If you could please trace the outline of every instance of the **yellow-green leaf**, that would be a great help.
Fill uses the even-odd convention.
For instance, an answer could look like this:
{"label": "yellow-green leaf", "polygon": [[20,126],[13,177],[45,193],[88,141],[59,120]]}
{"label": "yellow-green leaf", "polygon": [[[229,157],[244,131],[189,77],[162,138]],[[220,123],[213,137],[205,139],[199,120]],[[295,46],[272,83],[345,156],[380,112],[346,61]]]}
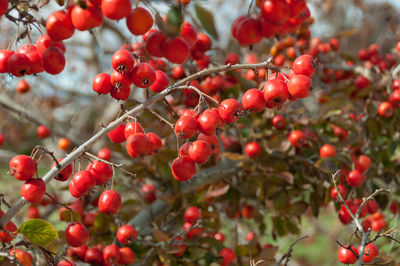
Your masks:
{"label": "yellow-green leaf", "polygon": [[22,234],[32,243],[38,245],[45,245],[58,238],[58,234],[52,224],[51,224],[47,221],[40,219],[31,219],[22,224],[18,231],[18,232]]}

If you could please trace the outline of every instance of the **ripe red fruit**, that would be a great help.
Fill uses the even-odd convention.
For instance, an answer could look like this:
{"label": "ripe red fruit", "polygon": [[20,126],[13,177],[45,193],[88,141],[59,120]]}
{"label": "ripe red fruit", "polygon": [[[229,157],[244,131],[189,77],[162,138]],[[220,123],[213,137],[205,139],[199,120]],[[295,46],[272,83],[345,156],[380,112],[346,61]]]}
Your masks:
{"label": "ripe red fruit", "polygon": [[359,171],[364,173],[365,172],[368,170],[371,164],[371,160],[368,156],[364,155],[360,155],[357,159],[357,160],[355,164],[356,167]]}
{"label": "ripe red fruit", "polygon": [[285,0],[264,0],[261,4],[260,9],[261,7],[261,14],[264,19],[277,24],[281,24],[285,22],[289,17],[290,13],[290,8],[288,4],[287,4]]}
{"label": "ripe red fruit", "polygon": [[89,238],[89,234],[86,228],[83,224],[76,222],[72,222],[67,225],[67,226],[65,230],[65,236],[68,244],[73,247],[79,247],[86,244]]}
{"label": "ripe red fruit", "polygon": [[14,176],[17,180],[25,181],[31,178],[35,175],[36,171],[36,161],[35,161],[30,157],[26,155],[17,155],[11,159],[9,164],[10,170],[10,174]]}
{"label": "ripe red fruit", "polygon": [[191,48],[197,40],[197,32],[193,25],[190,23],[185,21],[185,22],[182,23],[180,30],[180,34],[188,43]]}
{"label": "ripe red fruit", "polygon": [[98,203],[99,210],[104,214],[114,215],[114,214],[118,213],[121,207],[121,196],[116,191],[112,190],[105,190],[100,196]]}
{"label": "ripe red fruit", "polygon": [[179,181],[186,181],[190,179],[195,175],[196,171],[195,161],[191,160],[188,156],[181,156],[183,157],[179,157],[174,160],[171,166],[171,170],[174,178]]}
{"label": "ripe red fruit", "polygon": [[177,135],[183,138],[188,139],[192,137],[197,133],[198,129],[198,123],[196,119],[191,116],[182,116],[176,121],[174,129]]}
{"label": "ripe red fruit", "polygon": [[111,64],[113,69],[117,71],[122,73],[127,72],[131,72],[135,64],[135,60],[132,54],[132,53],[125,49],[120,49],[114,53],[111,59]]}
{"label": "ripe red fruit", "polygon": [[212,150],[210,144],[205,141],[201,140],[195,140],[190,146],[188,150],[188,155],[191,160],[198,164],[201,164],[206,163],[212,153]]}
{"label": "ripe red fruit", "polygon": [[31,62],[28,57],[24,54],[18,53],[14,53],[8,57],[6,69],[13,75],[19,77],[23,76],[30,73],[31,69]]}
{"label": "ripe red fruit", "polygon": [[266,82],[263,89],[265,103],[267,108],[273,108],[281,105],[287,100],[289,95],[288,88],[288,87],[285,82],[279,79],[273,79],[271,80]]}
{"label": "ripe red fruit", "polygon": [[150,13],[145,8],[141,7],[136,7],[126,18],[126,24],[130,32],[135,35],[142,35],[146,33],[152,26],[154,22],[154,21]]}
{"label": "ripe red fruit", "polygon": [[112,167],[108,164],[105,163],[101,161],[94,161],[87,166],[86,170],[88,171],[95,177],[96,181],[96,185],[100,185],[105,184],[108,180],[112,178],[113,172]]}
{"label": "ripe red fruit", "polygon": [[296,147],[300,147],[304,145],[305,144],[307,139],[305,135],[302,131],[298,130],[293,130],[289,135],[289,141],[291,144],[292,145]]}
{"label": "ripe red fruit", "polygon": [[10,250],[9,253],[11,256],[15,257],[19,264],[23,266],[30,266],[32,262],[32,255],[28,252],[26,251],[13,248],[13,249]]}
{"label": "ripe red fruit", "polygon": [[18,81],[16,88],[17,92],[22,94],[25,93],[29,92],[30,88],[30,85],[23,79],[22,79]]}
{"label": "ripe red fruit", "polygon": [[159,93],[166,89],[167,88],[169,84],[169,80],[167,74],[166,76],[165,72],[158,70],[156,70],[156,77],[152,85],[148,86],[150,87],[148,88],[154,92]]}
{"label": "ripe red fruit", "polygon": [[191,206],[186,209],[184,213],[184,218],[186,222],[194,224],[197,220],[201,218],[201,213],[199,208],[195,206]]}
{"label": "ripe red fruit", "polygon": [[131,73],[131,79],[132,83],[138,87],[143,88],[145,88],[151,86],[156,79],[156,73],[152,66],[146,63],[140,63],[136,65],[135,65]]}
{"label": "ripe red fruit", "polygon": [[103,21],[103,17],[101,11],[99,7],[88,4],[86,8],[85,9],[80,7],[79,5],[75,5],[72,9],[71,14],[71,21],[73,26],[77,29],[81,31],[85,31],[97,27],[101,25]]}
{"label": "ripe red fruit", "polygon": [[96,92],[100,94],[108,94],[111,90],[112,89],[111,78],[109,74],[107,73],[100,73],[96,75],[92,82],[92,89]]}
{"label": "ripe red fruit", "polygon": [[365,175],[364,177],[363,173],[356,169],[356,170],[351,170],[347,176],[347,181],[349,185],[356,187],[360,186],[364,181],[365,179]]}
{"label": "ripe red fruit", "polygon": [[393,107],[391,103],[387,102],[382,102],[378,107],[378,115],[382,117],[387,118],[391,117],[393,114]]}
{"label": "ripe red fruit", "polygon": [[124,132],[123,132],[126,139],[130,136],[136,133],[144,133],[144,131],[140,123],[136,122],[129,122],[124,128]]}
{"label": "ripe red fruit", "polygon": [[315,70],[314,64],[313,60],[314,60],[312,56],[310,55],[302,55],[295,59],[295,60],[292,67],[294,74],[299,75],[304,75],[308,77],[312,76],[314,74]]}
{"label": "ripe red fruit", "polygon": [[296,98],[304,98],[308,96],[309,94],[309,90],[311,85],[311,81],[307,76],[303,75],[295,75],[290,78],[290,79],[287,85],[290,95]]}
{"label": "ripe red fruit", "polygon": [[20,190],[20,195],[24,197],[25,199],[31,203],[39,203],[43,197],[46,191],[46,185],[44,181],[42,179],[38,178],[31,178],[26,181],[23,185]]}
{"label": "ripe red fruit", "polygon": [[21,53],[26,55],[30,61],[30,70],[28,74],[31,74],[43,72],[44,70],[42,63],[41,55],[39,55],[38,51],[35,46],[30,44],[25,44],[27,45],[22,45],[17,51],[17,53]]}
{"label": "ripe red fruit", "polygon": [[101,3],[101,10],[104,16],[110,19],[115,20],[119,20],[129,15],[131,11],[131,5],[129,0],[102,0]]}
{"label": "ripe red fruit", "polygon": [[10,72],[10,71],[8,67],[8,61],[9,57],[11,57],[15,52],[11,50],[0,50],[0,73],[5,73]]}
{"label": "ripe red fruit", "polygon": [[[366,245],[364,250],[363,261],[365,263],[371,262],[373,258],[379,256],[379,251],[375,244],[374,243],[370,243]],[[358,252],[362,251],[361,250],[361,245],[358,249]]]}
{"label": "ripe red fruit", "polygon": [[70,183],[71,183],[70,189],[71,191],[71,186],[76,189],[76,191],[80,194],[84,195],[85,194],[92,188],[96,185],[96,179],[89,171],[85,170],[75,173]]}
{"label": "ripe red fruit", "polygon": [[47,32],[51,39],[55,41],[59,41],[70,38],[73,35],[74,31],[74,27],[72,23],[70,13],[65,12],[64,10],[60,10],[53,13],[47,18],[46,23],[46,28]]}
{"label": "ripe red fruit", "polygon": [[260,146],[258,142],[251,142],[246,145],[245,150],[246,154],[251,158],[255,158],[260,156],[262,152],[261,146]]}
{"label": "ripe red fruit", "polygon": [[124,132],[125,130],[125,123],[122,123],[114,129],[108,133],[108,136],[110,140],[114,143],[121,143],[125,141],[126,140]]}
{"label": "ripe red fruit", "polygon": [[61,73],[64,68],[66,63],[64,53],[59,48],[55,47],[50,47],[46,49],[42,55],[42,63],[45,71],[50,74],[55,75]]}
{"label": "ripe red fruit", "polygon": [[202,232],[202,228],[197,228],[189,229],[194,225],[192,224],[187,222],[182,226],[182,230],[184,231],[188,231],[186,233],[186,238],[191,239],[192,239],[201,234]]}
{"label": "ripe red fruit", "polygon": [[157,134],[150,132],[145,135],[148,137],[149,143],[149,149],[147,155],[149,155],[153,154],[153,153],[158,151],[162,146],[162,142],[160,138]]}
{"label": "ripe red fruit", "polygon": [[214,108],[213,108],[203,111],[203,112],[199,117],[197,121],[198,121],[198,127],[201,132],[206,135],[214,135],[216,134],[216,130],[221,123],[221,119],[219,115],[218,109]]}
{"label": "ripe red fruit", "polygon": [[400,106],[400,90],[395,90],[390,94],[389,101],[392,105],[395,108],[399,108]]}
{"label": "ripe red fruit", "polygon": [[323,158],[331,157],[335,157],[337,154],[336,148],[332,145],[330,144],[324,144],[320,149],[320,156]]}
{"label": "ripe red fruit", "polygon": [[58,262],[57,266],[76,266],[76,264],[70,259],[68,260],[62,260]]}
{"label": "ripe red fruit", "polygon": [[50,129],[49,129],[44,125],[40,125],[37,129],[36,133],[39,138],[43,139],[47,138],[50,134],[51,133]]}
{"label": "ripe red fruit", "polygon": [[256,19],[249,17],[245,17],[247,18],[242,19],[238,25],[237,24],[236,37],[239,42],[241,46],[247,46],[259,43],[263,38],[262,34],[261,33],[261,28],[260,21]]}
{"label": "ripe red fruit", "polygon": [[279,115],[275,115],[272,119],[272,123],[275,128],[279,130],[284,129],[286,125],[286,123],[285,118],[281,115],[277,114]]}
{"label": "ripe red fruit", "polygon": [[[374,213],[376,214],[373,214],[371,224],[371,229],[376,232],[382,230],[386,227],[387,224],[385,220],[382,215],[383,214],[378,213]],[[380,215],[376,218],[373,217],[377,215]]]}
{"label": "ripe red fruit", "polygon": [[357,88],[357,89],[361,90],[369,86],[370,81],[365,77],[361,75],[358,75],[355,80],[355,84]]}
{"label": "ripe red fruit", "polygon": [[32,206],[29,206],[27,213],[27,217],[30,219],[35,219],[40,218],[40,213],[38,209],[35,205],[30,205]]}
{"label": "ripe red fruit", "polygon": [[69,247],[67,251],[67,254],[69,257],[76,258],[83,261],[85,257],[85,254],[88,249],[87,246],[83,245],[79,247]]}
{"label": "ripe red fruit", "polygon": [[149,203],[151,203],[155,201],[156,199],[156,189],[154,185],[150,184],[146,184],[142,186],[141,190],[143,193],[143,198]]}
{"label": "ripe red fruit", "polygon": [[9,2],[8,0],[1,0],[0,3],[0,17],[4,15],[6,12],[8,8]]}
{"label": "ripe red fruit", "polygon": [[95,248],[91,248],[87,249],[86,254],[85,252],[84,262],[88,263],[92,265],[102,265],[103,261],[103,255],[102,251],[98,248],[94,247]]}
{"label": "ripe red fruit", "polygon": [[119,261],[121,254],[120,254],[118,246],[112,244],[107,246],[103,249],[103,258],[105,262],[112,263],[116,263]]}
{"label": "ripe red fruit", "polygon": [[235,99],[227,99],[223,101],[222,101],[219,106],[219,115],[221,119],[225,122],[229,123],[233,123],[237,121],[239,118],[240,112],[242,111],[242,107],[240,103]]}
{"label": "ripe red fruit", "polygon": [[98,157],[101,159],[109,161],[111,158],[111,153],[110,149],[106,148],[103,148],[98,151],[97,156]]}
{"label": "ripe red fruit", "polygon": [[138,234],[136,230],[132,225],[127,224],[118,228],[116,236],[119,242],[120,242],[125,245],[127,245],[131,243],[136,240]]}
{"label": "ripe red fruit", "polygon": [[[353,264],[357,262],[358,251],[357,250],[354,246],[346,246],[340,248],[337,255],[338,259],[341,263],[348,264]],[[347,249],[350,248],[351,248],[351,250]]]}
{"label": "ripe red fruit", "polygon": [[[6,230],[0,230],[0,242],[7,243],[11,242],[14,238],[16,236],[16,232],[18,229],[15,224],[11,221],[7,223],[7,225],[3,228]],[[0,217],[4,216],[4,213],[1,209],[0,212]]]}
{"label": "ripe red fruit", "polygon": [[129,264],[133,263],[135,259],[135,255],[132,249],[128,247],[123,247],[119,249],[120,257],[118,264],[123,264],[121,265]]}
{"label": "ripe red fruit", "polygon": [[163,57],[164,55],[162,48],[164,43],[167,39],[168,38],[162,31],[158,30],[153,30],[146,38],[145,43],[145,47],[149,54],[155,57]]}
{"label": "ripe red fruit", "polygon": [[140,157],[148,154],[150,150],[150,142],[146,134],[142,133],[135,133],[128,137],[126,143],[126,148],[129,155],[134,158],[138,158]]}
{"label": "ripe red fruit", "polygon": [[169,38],[163,43],[162,48],[162,52],[166,59],[171,62],[174,63],[178,64],[182,64],[189,58],[190,54],[190,47],[187,41],[181,37],[176,37],[172,38],[173,37]]}
{"label": "ripe red fruit", "polygon": [[234,53],[231,53],[227,55],[225,60],[225,64],[229,64],[234,65],[239,63],[239,58],[238,54]]}
{"label": "ripe red fruit", "polygon": [[[346,187],[342,185],[338,185],[338,188],[344,200],[347,196],[347,192]],[[334,201],[337,201],[338,199],[338,192],[336,188],[334,186],[331,191],[331,196]]]}
{"label": "ripe red fruit", "polygon": [[367,202],[367,205],[368,211],[371,215],[372,214],[376,213],[379,209],[379,207],[378,203],[374,200],[371,200]]}
{"label": "ripe red fruit", "polygon": [[219,254],[223,259],[221,266],[222,265],[228,265],[236,260],[236,256],[234,252],[229,248],[223,248],[219,253]]}
{"label": "ripe red fruit", "polygon": [[[179,156],[188,156],[188,152],[190,145],[190,143],[188,142],[184,142],[186,143],[182,144],[179,150]],[[210,146],[211,148],[211,145]]]}
{"label": "ripe red fruit", "polygon": [[224,242],[225,240],[225,235],[222,233],[216,233],[214,236],[215,239],[221,242]]}
{"label": "ripe red fruit", "polygon": [[263,94],[260,90],[256,89],[250,89],[245,92],[242,98],[242,101],[243,109],[249,111],[253,111],[260,112],[264,110],[265,108],[265,102]]}
{"label": "ripe red fruit", "polygon": [[[72,174],[73,170],[72,164],[69,164],[63,168],[57,175],[55,178],[56,180],[61,181],[65,181],[69,179]],[[60,162],[64,159],[60,158],[59,157],[58,162]],[[56,166],[55,162],[54,164],[53,162],[52,168]]]}

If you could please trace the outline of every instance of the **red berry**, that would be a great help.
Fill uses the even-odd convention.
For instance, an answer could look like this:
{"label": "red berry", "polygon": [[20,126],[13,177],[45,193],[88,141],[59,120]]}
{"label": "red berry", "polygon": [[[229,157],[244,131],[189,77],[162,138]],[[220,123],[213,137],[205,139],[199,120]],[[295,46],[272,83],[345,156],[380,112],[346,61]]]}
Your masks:
{"label": "red berry", "polygon": [[191,160],[188,156],[181,156],[183,157],[179,157],[174,160],[171,166],[171,170],[174,178],[179,181],[186,181],[190,179],[195,175],[196,171],[195,161]]}
{"label": "red berry", "polygon": [[290,8],[286,1],[284,0],[263,0],[261,4],[261,14],[263,18],[269,21],[277,24],[281,24],[287,20],[289,18],[290,14]]}
{"label": "red berry", "polygon": [[165,72],[158,70],[156,70],[156,77],[152,85],[148,86],[150,87],[148,88],[154,92],[159,93],[166,89],[167,88],[169,84],[169,80],[167,74],[166,76]]}
{"label": "red berry", "polygon": [[0,17],[4,15],[5,14],[7,10],[9,5],[9,1],[7,0],[1,0],[0,3]]}
{"label": "red berry", "polygon": [[[337,255],[338,259],[341,263],[348,264],[353,264],[357,262],[358,251],[357,250],[354,246],[346,246],[340,248]],[[350,248],[351,248],[351,250],[347,249]]]}
{"label": "red berry", "polygon": [[[338,185],[338,188],[341,194],[343,199],[345,199],[347,196],[347,192],[346,187],[342,185]],[[334,201],[337,201],[338,199],[338,192],[336,188],[337,187],[333,187],[331,191],[331,196]]]}
{"label": "red berry", "polygon": [[249,111],[253,111],[260,112],[264,110],[265,108],[265,102],[264,97],[262,92],[257,89],[249,89],[251,90],[247,90],[243,96],[242,101],[243,109]]}
{"label": "red berry", "polygon": [[279,130],[284,129],[286,125],[286,123],[285,118],[281,115],[275,115],[272,119],[272,123],[275,128]]}
{"label": "red berry", "polygon": [[242,19],[238,25],[237,24],[236,36],[241,46],[247,46],[259,43],[263,38],[262,34],[261,33],[261,25],[259,20],[249,17],[245,17],[247,18]]}
{"label": "red berry", "polygon": [[144,133],[144,131],[140,123],[136,122],[129,122],[124,128],[124,132],[123,132],[126,139],[130,136],[136,133]]}
{"label": "red berry", "polygon": [[222,265],[229,265],[235,261],[236,259],[236,254],[229,248],[223,248],[219,253],[219,254],[223,259]]}
{"label": "red berry", "polygon": [[42,199],[46,191],[46,185],[44,181],[42,179],[38,178],[31,178],[26,181],[23,185],[20,190],[20,195],[24,197],[25,199],[31,203],[39,203]]}
{"label": "red berry", "polygon": [[131,11],[131,5],[129,0],[102,0],[101,3],[101,10],[104,16],[110,19],[115,20],[119,20],[129,15]]}
{"label": "red berry", "polygon": [[158,30],[154,30],[149,34],[144,42],[145,43],[145,47],[149,54],[155,57],[163,57],[164,55],[162,48],[164,43],[167,39],[168,38],[162,31]]}
{"label": "red berry", "polygon": [[192,224],[187,222],[182,226],[182,230],[184,231],[188,231],[186,233],[186,238],[191,239],[192,239],[201,234],[202,233],[202,229],[201,228],[197,228],[189,229],[194,225]]}
{"label": "red berry", "polygon": [[146,63],[140,63],[136,65],[135,65],[131,73],[131,77],[132,83],[138,87],[143,88],[145,88],[151,86],[156,79],[156,72],[151,65],[150,65]]}
{"label": "red berry", "polygon": [[368,156],[364,155],[360,155],[357,159],[356,163],[355,164],[357,169],[361,172],[366,172],[369,168],[371,164],[371,160]]}
{"label": "red berry", "polygon": [[303,75],[295,75],[290,78],[290,79],[287,85],[290,95],[296,98],[304,98],[308,96],[309,94],[309,90],[311,85],[311,81],[307,76]]}
{"label": "red berry", "polygon": [[182,64],[189,58],[190,54],[190,47],[187,41],[181,37],[176,37],[172,38],[173,37],[169,38],[164,42],[162,47],[162,51],[164,55],[167,60],[173,63],[180,64]]}
{"label": "red berry", "polygon": [[10,170],[10,174],[14,176],[17,180],[25,181],[31,178],[35,175],[36,171],[36,161],[35,161],[30,157],[26,155],[17,155],[11,159],[9,164]]}
{"label": "red berry", "polygon": [[192,137],[197,133],[198,129],[198,123],[196,119],[191,116],[181,116],[175,124],[175,125],[174,129],[177,135],[186,139],[188,139]]}
{"label": "red berry", "polygon": [[214,108],[213,108],[205,110],[199,117],[198,120],[198,127],[201,132],[206,135],[214,135],[216,134],[216,130],[221,124],[221,119],[219,115],[218,109]]}
{"label": "red berry", "polygon": [[194,224],[197,220],[201,218],[201,213],[199,208],[195,206],[191,206],[186,209],[184,214],[184,218],[186,222]]}
{"label": "red berry", "polygon": [[154,154],[153,153],[158,151],[162,146],[162,142],[160,138],[157,134],[150,132],[145,135],[149,138],[148,139],[150,144],[149,150],[147,154],[148,155]]}
{"label": "red berry", "polygon": [[135,259],[135,255],[131,248],[127,247],[123,247],[119,249],[120,257],[118,264],[123,264],[121,265],[129,264],[133,263]]}
{"label": "red berry", "polygon": [[180,30],[180,36],[184,38],[188,43],[191,48],[197,40],[197,32],[193,25],[190,23],[185,21],[185,22],[182,23]]}
{"label": "red berry", "polygon": [[6,69],[13,75],[19,77],[23,76],[30,73],[31,69],[31,62],[28,57],[24,54],[18,53],[14,53],[8,57]]}
{"label": "red berry", "polygon": [[219,106],[219,114],[221,118],[224,122],[230,123],[234,123],[235,122],[239,119],[239,115],[242,110],[242,107],[240,103],[235,99],[227,99],[223,101],[222,101]]}
{"label": "red berry", "polygon": [[364,181],[365,180],[365,176],[358,170],[351,170],[347,176],[347,181],[349,185],[356,187],[360,186]]}
{"label": "red berry", "polygon": [[305,135],[302,131],[298,130],[293,130],[289,135],[289,141],[291,144],[292,145],[296,147],[300,147],[304,145],[305,144],[307,139]]}
{"label": "red berry", "polygon": [[144,199],[149,203],[151,203],[155,201],[156,199],[156,189],[154,185],[150,184],[146,184],[142,186],[141,191],[142,189]]}
{"label": "red berry", "polygon": [[43,139],[47,138],[50,134],[51,132],[49,128],[48,128],[44,125],[40,125],[37,129],[36,133],[39,138]]}
{"label": "red berry", "polygon": [[76,264],[70,259],[68,260],[62,260],[58,262],[57,266],[76,266]]}
{"label": "red berry", "polygon": [[126,18],[126,24],[130,32],[135,35],[142,35],[146,33],[152,26],[154,22],[154,21],[150,13],[145,8],[141,7],[136,7]]}
{"label": "red berry", "polygon": [[111,158],[111,153],[110,149],[106,148],[103,148],[98,151],[97,156],[98,157],[101,159],[109,161]]}
{"label": "red berry", "polygon": [[71,185],[75,188],[78,193],[83,195],[85,194],[92,188],[96,185],[96,179],[89,171],[85,170],[75,173],[71,181]]}
{"label": "red berry", "polygon": [[100,196],[98,203],[99,210],[104,214],[113,215],[119,212],[119,211],[121,207],[121,196],[116,191],[112,190],[105,190]]}
{"label": "red berry", "polygon": [[113,69],[117,71],[122,73],[127,72],[131,72],[135,64],[135,60],[132,54],[132,53],[125,49],[120,49],[114,53],[111,59],[111,64]]}
{"label": "red berry", "polygon": [[101,25],[103,21],[103,16],[99,7],[89,4],[85,9],[80,7],[79,5],[75,5],[72,9],[71,14],[71,21],[73,26],[77,29],[81,31],[85,31],[97,27]]}
{"label": "red berry", "polygon": [[[63,168],[57,175],[55,178],[56,180],[61,181],[65,181],[69,179],[72,174],[73,170],[72,164],[69,164]],[[59,157],[58,162],[60,162],[64,159],[60,158]],[[54,164],[53,162],[52,168],[56,166],[55,162]]]}
{"label": "red berry", "polygon": [[42,57],[43,54],[46,49],[50,47],[56,47],[60,49],[65,53],[66,49],[65,46],[62,41],[56,41],[52,40],[48,34],[46,34],[39,37],[36,42],[36,49],[40,57]]}
{"label": "red berry", "polygon": [[370,200],[369,202],[368,200],[366,207],[367,205],[368,211],[371,215],[372,214],[376,213],[379,209],[379,207],[378,203],[374,200]]}
{"label": "red berry", "polygon": [[97,74],[93,80],[92,85],[92,89],[96,92],[100,94],[106,94],[110,93],[111,89],[112,89],[111,78],[109,74],[107,73],[99,73],[101,74]]}
{"label": "red berry", "polygon": [[86,228],[83,224],[76,222],[72,222],[67,225],[67,226],[65,230],[65,236],[68,244],[73,247],[79,247],[86,244],[89,238],[89,234]]}
{"label": "red berry", "polygon": [[63,11],[65,10],[61,10],[53,13],[47,18],[46,22],[46,26],[47,32],[51,39],[55,41],[59,41],[70,38],[73,35],[74,31],[74,27],[71,20],[71,16],[70,13]]}
{"label": "red berry", "polygon": [[88,263],[92,265],[102,265],[103,261],[103,254],[101,250],[97,248],[88,248],[85,254],[84,261],[84,262]]}
{"label": "red berry", "polygon": [[146,134],[142,133],[135,133],[127,138],[126,144],[126,148],[129,155],[134,158],[138,158],[140,157],[148,154],[150,150],[150,142]]}
{"label": "red berry", "polygon": [[[363,261],[365,263],[371,262],[373,258],[379,256],[379,251],[375,244],[374,243],[370,243],[366,245],[364,250]],[[362,251],[361,250],[361,245],[358,249],[358,252]]]}
{"label": "red berry", "polygon": [[114,129],[108,133],[108,136],[110,140],[114,143],[121,143],[125,141],[126,140],[124,132],[125,130],[125,125],[126,124],[122,123]]}
{"label": "red berry", "polygon": [[55,47],[50,47],[46,49],[42,55],[42,63],[45,71],[50,74],[54,75],[58,74],[63,71],[66,62],[65,61],[64,53],[59,48]]}
{"label": "red berry", "polygon": [[131,225],[127,224],[128,225],[124,225],[118,228],[116,236],[119,242],[120,242],[125,245],[127,245],[131,243],[136,240],[138,234],[135,228]]}
{"label": "red berry", "polygon": [[288,88],[288,87],[285,82],[279,79],[273,79],[271,80],[266,82],[263,89],[265,103],[267,108],[273,108],[281,105],[287,100],[289,95]]}
{"label": "red berry", "polygon": [[10,72],[10,69],[8,67],[8,61],[9,57],[11,57],[15,52],[11,50],[0,50],[0,73],[5,73]]}
{"label": "red berry", "polygon": [[86,170],[88,171],[95,177],[96,181],[96,185],[100,185],[104,184],[109,180],[112,178],[113,172],[112,167],[108,164],[105,163],[101,161],[94,161],[87,166]]}
{"label": "red berry", "polygon": [[391,103],[387,102],[382,102],[378,107],[378,115],[382,117],[387,118],[391,117],[393,114],[393,107]]}
{"label": "red berry", "polygon": [[120,254],[118,246],[112,244],[107,246],[103,249],[103,258],[105,262],[112,263],[116,263],[119,261],[121,254]]}
{"label": "red berry", "polygon": [[312,76],[314,74],[315,70],[314,64],[313,60],[314,60],[312,56],[308,55],[302,55],[295,59],[295,60],[292,67],[294,74],[299,75],[304,75],[308,77]]}
{"label": "red berry", "polygon": [[337,154],[336,148],[333,145],[329,144],[324,144],[320,149],[320,155],[322,158],[335,157]]}
{"label": "red berry", "polygon": [[206,163],[212,153],[212,150],[210,144],[205,141],[201,140],[195,140],[190,146],[188,150],[188,155],[191,160],[198,164],[201,164]]}
{"label": "red berry", "polygon": [[260,146],[258,142],[251,142],[246,145],[245,150],[246,154],[251,158],[255,158],[260,156],[262,152],[261,146]]}
{"label": "red berry", "polygon": [[355,80],[355,84],[357,88],[357,89],[361,90],[369,86],[370,81],[365,77],[361,75],[358,75]]}

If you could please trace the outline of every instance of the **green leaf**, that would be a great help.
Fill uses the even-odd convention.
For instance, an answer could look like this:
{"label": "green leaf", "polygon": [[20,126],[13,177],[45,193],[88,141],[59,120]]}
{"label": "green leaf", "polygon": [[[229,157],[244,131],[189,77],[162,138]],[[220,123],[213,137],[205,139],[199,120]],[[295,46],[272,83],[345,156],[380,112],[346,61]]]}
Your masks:
{"label": "green leaf", "polygon": [[218,32],[216,31],[213,14],[209,11],[198,4],[196,2],[194,5],[197,18],[198,18],[201,24],[207,33],[208,33],[216,39],[218,40]]}
{"label": "green leaf", "polygon": [[47,221],[40,219],[31,219],[22,224],[18,231],[20,233],[24,235],[28,240],[34,244],[39,245],[45,245],[58,238],[58,234],[52,224],[51,224]]}

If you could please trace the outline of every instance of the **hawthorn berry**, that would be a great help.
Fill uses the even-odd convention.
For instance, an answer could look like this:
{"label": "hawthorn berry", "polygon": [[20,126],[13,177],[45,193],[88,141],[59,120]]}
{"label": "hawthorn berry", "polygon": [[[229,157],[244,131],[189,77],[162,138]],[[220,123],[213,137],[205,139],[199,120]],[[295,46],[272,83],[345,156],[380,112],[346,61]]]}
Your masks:
{"label": "hawthorn berry", "polygon": [[148,10],[142,7],[136,7],[136,8],[132,10],[128,16],[126,18],[126,24],[130,32],[134,35],[142,35],[146,33],[152,26],[154,22],[154,21],[151,15]]}
{"label": "hawthorn berry", "polygon": [[136,133],[144,133],[144,131],[140,123],[135,121],[134,122],[130,122],[124,126],[123,135],[124,133],[125,139],[128,139],[128,137]]}
{"label": "hawthorn berry", "polygon": [[198,127],[201,132],[202,133],[206,135],[215,135],[216,133],[217,128],[221,125],[221,120],[218,109],[214,108],[213,108],[203,111],[203,112],[199,117],[197,121],[198,121]]}
{"label": "hawthorn berry", "polygon": [[139,63],[133,67],[133,69],[131,73],[131,80],[134,85],[141,88],[145,88],[151,86],[154,82],[156,79],[156,72],[151,65],[150,65],[146,63]]}
{"label": "hawthorn berry", "polygon": [[104,184],[109,180],[112,178],[113,172],[112,167],[108,164],[105,163],[101,161],[94,161],[87,166],[86,170],[92,174],[92,175],[96,180],[96,185],[100,185]]}
{"label": "hawthorn berry", "polygon": [[84,225],[80,223],[76,222],[72,222],[67,225],[67,226],[65,230],[65,236],[68,244],[73,247],[79,247],[86,244],[89,238],[89,233]]}
{"label": "hawthorn berry", "polygon": [[113,20],[119,20],[129,15],[131,11],[131,5],[129,0],[102,0],[100,5],[101,11],[105,17],[106,17]]}
{"label": "hawthorn berry", "polygon": [[262,152],[261,146],[260,146],[258,142],[251,142],[246,145],[245,150],[246,154],[251,158],[255,158],[260,156]]}
{"label": "hawthorn berry", "polygon": [[346,246],[340,248],[337,255],[338,259],[341,263],[348,264],[353,264],[357,262],[358,250],[353,246]]}
{"label": "hawthorn berry", "polygon": [[335,157],[337,154],[336,147],[330,144],[324,144],[320,149],[320,156],[323,158],[331,157]]}
{"label": "hawthorn berry", "polygon": [[222,120],[227,123],[235,123],[239,118],[240,112],[242,111],[242,107],[240,103],[235,99],[227,99],[223,101],[222,101],[219,106],[219,115]]}
{"label": "hawthorn berry", "polygon": [[267,81],[264,86],[263,91],[265,103],[267,108],[273,108],[279,106],[280,106],[287,100],[289,95],[288,88],[287,84],[283,81],[279,79],[273,79],[268,81]]}
{"label": "hawthorn berry", "polygon": [[132,249],[128,247],[121,247],[123,248],[119,248],[120,258],[118,262],[118,264],[124,264],[122,265],[129,264],[130,264],[134,262],[135,260],[135,255]]}
{"label": "hawthorn berry", "polygon": [[148,88],[154,92],[159,93],[166,89],[167,88],[169,84],[169,80],[167,74],[166,76],[165,72],[158,70],[156,70],[156,77],[153,83]]}
{"label": "hawthorn berry", "polygon": [[190,179],[195,175],[196,171],[196,169],[195,162],[187,156],[182,156],[177,158],[172,162],[171,169],[174,178],[179,181],[186,181]]}
{"label": "hawthorn berry", "polygon": [[149,139],[146,134],[142,133],[134,133],[127,138],[126,143],[126,148],[129,155],[134,158],[138,158],[142,156],[147,155],[151,150],[150,144],[151,146],[151,144]]}
{"label": "hawthorn berry", "polygon": [[120,242],[125,245],[127,245],[131,243],[137,239],[138,234],[136,230],[132,225],[127,224],[118,228],[116,236],[119,242]]}
{"label": "hawthorn berry", "polygon": [[108,133],[108,136],[111,142],[112,141],[114,143],[121,143],[125,141],[126,140],[125,131],[125,127],[126,127],[125,123],[122,123],[114,129]]}
{"label": "hawthorn berry", "polygon": [[295,60],[293,63],[293,64],[292,68],[295,75],[303,75],[309,77],[313,75],[315,71],[314,60],[312,56],[310,55],[302,55],[295,59]]}
{"label": "hawthorn berry", "polygon": [[201,164],[206,163],[212,153],[212,149],[210,145],[210,144],[205,141],[201,140],[196,140],[189,146],[188,151],[188,155],[191,160],[198,164]]}
{"label": "hawthorn berry", "polygon": [[14,176],[17,180],[25,181],[33,177],[36,173],[36,161],[34,160],[30,157],[26,155],[17,155],[10,160],[9,166],[10,170],[10,174]]}
{"label": "hawthorn berry", "polygon": [[243,109],[252,112],[250,111],[260,112],[264,110],[265,108],[265,102],[263,94],[260,90],[256,89],[250,89],[245,92],[242,98],[242,103]]}
{"label": "hawthorn berry", "polygon": [[122,73],[127,72],[131,72],[135,64],[135,59],[131,52],[125,49],[120,49],[114,53],[111,59],[111,64],[113,69],[117,71]]}
{"label": "hawthorn berry", "polygon": [[363,173],[356,169],[357,170],[354,170],[350,171],[346,178],[349,185],[356,187],[360,186],[364,181],[365,179],[365,177]]}
{"label": "hawthorn berry", "polygon": [[71,18],[71,14],[68,12],[63,11],[65,10],[61,10],[53,13],[47,18],[46,23],[46,29],[49,36],[52,40],[57,41],[61,41],[70,38],[73,34],[75,29],[72,23]]}

